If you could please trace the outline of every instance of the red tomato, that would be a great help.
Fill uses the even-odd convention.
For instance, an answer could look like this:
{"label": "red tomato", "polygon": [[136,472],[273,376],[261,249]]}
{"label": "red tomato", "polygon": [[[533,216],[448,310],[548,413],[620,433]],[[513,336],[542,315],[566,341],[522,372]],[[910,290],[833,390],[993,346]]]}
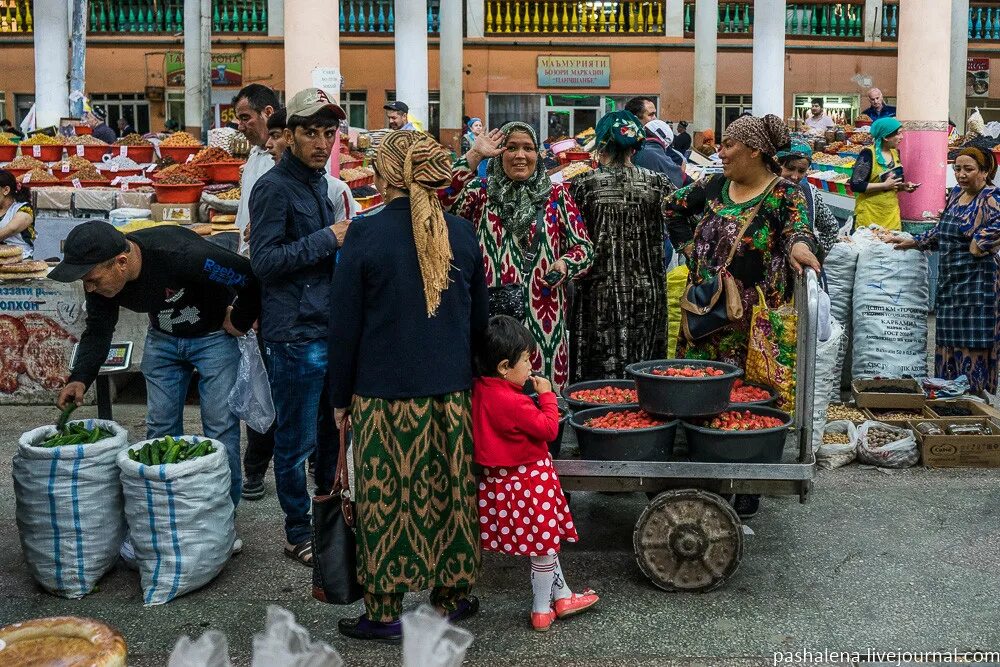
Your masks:
{"label": "red tomato", "polygon": [[570,399],[587,403],[604,404],[619,404],[634,403],[638,402],[637,392],[635,389],[612,386],[606,386],[593,389],[586,389],[577,391],[570,394]]}
{"label": "red tomato", "polygon": [[627,410],[623,411],[613,411],[601,416],[589,419],[583,424],[589,428],[612,430],[631,430],[662,425],[668,422],[652,416],[641,410]]}
{"label": "red tomato", "polygon": [[732,431],[748,431],[761,430],[779,427],[785,425],[783,420],[775,417],[764,415],[757,415],[747,410],[745,411],[729,411],[721,414],[710,421],[707,426],[713,429]]}
{"label": "red tomato", "polygon": [[656,367],[650,370],[650,373],[655,375],[669,377],[703,378],[708,377],[718,377],[726,374],[723,370],[712,367],[700,367],[696,368],[689,365],[684,366],[676,366]]}

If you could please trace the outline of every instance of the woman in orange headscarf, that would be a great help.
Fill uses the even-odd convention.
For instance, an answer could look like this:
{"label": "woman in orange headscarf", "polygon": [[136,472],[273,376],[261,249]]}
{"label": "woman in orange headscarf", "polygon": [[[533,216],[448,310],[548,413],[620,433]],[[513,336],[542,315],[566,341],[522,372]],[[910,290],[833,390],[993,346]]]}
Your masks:
{"label": "woman in orange headscarf", "polygon": [[715,142],[714,130],[710,128],[702,131],[700,142],[695,146],[695,150],[703,155],[710,157],[717,153],[718,148]]}

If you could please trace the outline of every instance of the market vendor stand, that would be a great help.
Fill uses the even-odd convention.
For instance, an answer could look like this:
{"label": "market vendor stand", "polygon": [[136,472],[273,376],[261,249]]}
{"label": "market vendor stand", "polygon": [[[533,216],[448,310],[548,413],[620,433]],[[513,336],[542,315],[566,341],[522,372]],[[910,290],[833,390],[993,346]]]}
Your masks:
{"label": "market vendor stand", "polygon": [[781,463],[703,463],[679,458],[666,462],[606,461],[562,459],[553,461],[565,491],[629,492],[640,491],[655,495],[639,517],[634,532],[634,548],[640,569],[654,584],[668,591],[704,592],[719,587],[735,573],[743,557],[743,529],[739,518],[726,498],[733,494],[797,495],[802,503],[808,500],[815,472],[815,458],[812,447],[812,432],[818,316],[818,286],[816,274],[807,268],[803,279],[796,280],[795,297],[799,317],[795,422],[788,434]]}

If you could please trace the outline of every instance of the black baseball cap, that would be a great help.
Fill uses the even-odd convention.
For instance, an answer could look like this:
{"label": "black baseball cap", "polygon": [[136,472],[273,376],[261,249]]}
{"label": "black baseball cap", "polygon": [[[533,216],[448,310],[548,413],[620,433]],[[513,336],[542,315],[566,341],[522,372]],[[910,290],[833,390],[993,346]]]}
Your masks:
{"label": "black baseball cap", "polygon": [[92,220],[81,224],[72,229],[65,240],[64,249],[64,259],[50,272],[48,277],[59,282],[69,283],[79,280],[97,265],[127,251],[128,243],[125,235],[109,223],[99,220]]}
{"label": "black baseball cap", "polygon": [[405,114],[408,113],[408,105],[400,101],[397,100],[392,102],[386,103],[383,108],[386,110],[400,112]]}
{"label": "black baseball cap", "polygon": [[678,125],[681,127],[685,128],[689,125],[687,121],[681,120],[683,121],[679,121]]}

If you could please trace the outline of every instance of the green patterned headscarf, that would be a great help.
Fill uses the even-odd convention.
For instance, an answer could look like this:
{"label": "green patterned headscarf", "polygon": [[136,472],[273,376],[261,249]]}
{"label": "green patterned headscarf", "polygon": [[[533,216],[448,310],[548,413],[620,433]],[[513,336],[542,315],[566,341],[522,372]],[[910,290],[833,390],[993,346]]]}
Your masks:
{"label": "green patterned headscarf", "polygon": [[610,144],[613,143],[622,148],[626,149],[639,147],[645,137],[645,133],[641,124],[637,117],[629,111],[624,110],[605,114],[598,123],[595,132],[595,138],[598,149],[602,150]]}
{"label": "green patterned headscarf", "polygon": [[[486,173],[486,185],[488,204],[499,213],[505,227],[519,240],[523,240],[538,212],[546,203],[551,191],[552,184],[546,173],[542,158],[538,157],[534,173],[527,180],[517,181],[510,178],[504,170],[502,156],[490,160]],[[513,132],[523,132],[529,135],[537,149],[539,144],[534,129],[526,123],[516,121],[505,124],[501,129],[505,142]]]}
{"label": "green patterned headscarf", "polygon": [[874,156],[882,167],[887,167],[888,163],[882,154],[882,143],[885,138],[897,131],[901,128],[901,123],[896,118],[890,117],[885,117],[877,120],[871,125],[870,130],[874,142],[873,149]]}

